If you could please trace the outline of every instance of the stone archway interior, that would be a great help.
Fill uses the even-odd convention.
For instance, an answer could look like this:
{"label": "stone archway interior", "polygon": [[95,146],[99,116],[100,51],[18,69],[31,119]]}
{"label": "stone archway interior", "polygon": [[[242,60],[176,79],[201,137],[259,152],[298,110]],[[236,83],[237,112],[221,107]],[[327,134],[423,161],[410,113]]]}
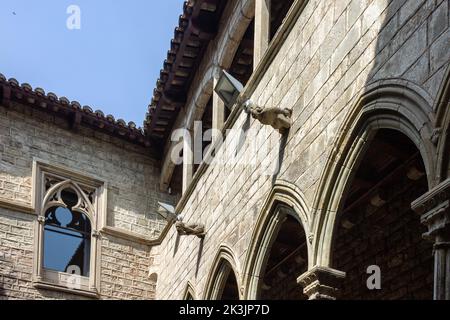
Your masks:
{"label": "stone archway interior", "polygon": [[307,261],[307,246],[305,233],[300,223],[291,216],[287,216],[269,252],[264,272],[262,274],[262,280],[259,286],[259,298],[266,300],[306,300],[307,298],[303,293],[303,288],[297,284],[297,278],[307,271],[308,264]]}
{"label": "stone archway interior", "polygon": [[230,266],[230,268],[229,273],[224,286],[222,294],[221,300],[235,301],[239,300],[239,291],[237,282],[236,277],[233,271]]}
{"label": "stone archway interior", "polygon": [[[333,268],[348,273],[338,296],[339,299],[387,300],[402,299],[433,299],[433,270],[432,245],[421,237],[427,231],[420,221],[420,217],[411,210],[411,203],[428,190],[426,171],[419,150],[406,136],[397,131],[384,129],[378,132],[369,146],[346,192],[345,201],[337,219],[333,244]],[[368,274],[368,266],[379,266],[381,273],[381,289],[369,290],[367,280],[375,273]],[[370,283],[375,284],[373,277]]]}

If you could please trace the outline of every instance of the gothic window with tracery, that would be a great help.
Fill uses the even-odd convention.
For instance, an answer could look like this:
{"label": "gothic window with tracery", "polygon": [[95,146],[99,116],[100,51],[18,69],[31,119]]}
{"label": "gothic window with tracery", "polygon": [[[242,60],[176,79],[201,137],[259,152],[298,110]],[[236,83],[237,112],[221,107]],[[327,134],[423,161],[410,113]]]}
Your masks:
{"label": "gothic window with tracery", "polygon": [[91,223],[88,217],[83,213],[72,210],[77,204],[79,200],[77,194],[72,190],[66,189],[61,192],[61,199],[67,207],[56,206],[48,209],[45,215],[44,240],[44,268],[55,271],[78,274],[85,277],[89,277],[90,261],[91,231],[92,233]]}
{"label": "gothic window with tracery", "polygon": [[35,265],[33,273],[33,283],[36,288],[50,290],[58,290],[98,298],[99,279],[98,275],[100,250],[100,230],[104,222],[107,196],[105,183],[95,178],[85,176],[65,168],[55,167],[45,163],[36,162],[34,166],[35,204],[37,211],[35,257]]}

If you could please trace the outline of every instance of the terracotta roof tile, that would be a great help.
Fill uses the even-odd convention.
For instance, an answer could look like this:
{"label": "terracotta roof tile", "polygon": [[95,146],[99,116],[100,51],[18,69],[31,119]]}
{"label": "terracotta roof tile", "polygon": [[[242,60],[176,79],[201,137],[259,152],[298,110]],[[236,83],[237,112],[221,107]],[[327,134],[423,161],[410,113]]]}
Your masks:
{"label": "terracotta roof tile", "polygon": [[78,119],[79,123],[114,136],[119,137],[133,143],[147,147],[151,147],[151,140],[144,134],[144,130],[138,126],[133,122],[126,123],[124,120],[120,119],[116,121],[113,115],[109,115],[105,116],[103,112],[99,110],[95,111],[89,106],[85,106],[81,107],[80,103],[76,101],[71,101],[65,97],[59,97],[55,94],[51,92],[46,94],[44,89],[38,87],[33,90],[32,86],[27,83],[20,84],[15,78],[8,79],[0,72],[0,101],[2,105],[9,107],[12,101],[64,117],[71,121]]}
{"label": "terracotta roof tile", "polygon": [[163,68],[160,72],[159,78],[153,91],[153,97],[149,106],[144,125],[146,134],[163,145],[171,132],[174,123],[180,109],[186,102],[187,95],[198,66],[203,57],[203,54],[209,43],[215,36],[219,22],[227,1],[219,0],[193,0],[184,2],[183,11],[179,18],[178,26],[175,27],[173,39],[171,41],[167,56],[163,63]]}

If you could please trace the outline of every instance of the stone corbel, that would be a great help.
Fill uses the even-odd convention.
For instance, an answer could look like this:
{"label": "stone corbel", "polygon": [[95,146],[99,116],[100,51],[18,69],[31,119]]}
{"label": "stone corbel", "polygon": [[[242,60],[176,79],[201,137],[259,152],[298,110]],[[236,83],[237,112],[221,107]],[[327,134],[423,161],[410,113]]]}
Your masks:
{"label": "stone corbel", "polygon": [[41,216],[41,215],[37,217],[37,222],[38,220],[39,224],[43,225],[45,224],[45,220],[46,220],[45,216]]}
{"label": "stone corbel", "polygon": [[430,139],[433,144],[437,146],[442,133],[442,128],[437,128],[433,130],[432,134]]}
{"label": "stone corbel", "polygon": [[292,110],[287,108],[283,109],[273,107],[271,108],[263,108],[257,105],[250,100],[248,100],[244,106],[246,113],[251,115],[255,119],[259,121],[264,125],[269,125],[280,132],[280,133],[284,133],[291,128],[292,124]]}
{"label": "stone corbel", "polygon": [[310,300],[336,300],[336,295],[344,278],[346,277],[346,273],[341,271],[326,267],[318,267],[318,266],[313,269],[300,276],[297,281],[303,288],[304,294],[308,296]]}
{"label": "stone corbel", "polygon": [[205,226],[201,224],[192,224],[188,225],[181,221],[177,221],[179,222],[176,222],[175,226],[179,235],[182,236],[196,236],[201,239],[203,239],[204,238],[206,234],[205,230]]}
{"label": "stone corbel", "polygon": [[92,236],[98,239],[100,238],[101,234],[98,230],[93,230],[92,232]]}

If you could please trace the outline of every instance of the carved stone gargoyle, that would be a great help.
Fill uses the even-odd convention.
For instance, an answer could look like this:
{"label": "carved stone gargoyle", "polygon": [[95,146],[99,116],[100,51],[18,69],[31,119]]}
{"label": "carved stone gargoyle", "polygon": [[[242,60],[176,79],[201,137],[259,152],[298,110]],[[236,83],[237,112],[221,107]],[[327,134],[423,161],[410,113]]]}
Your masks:
{"label": "carved stone gargoyle", "polygon": [[182,236],[197,236],[197,237],[202,239],[204,238],[206,234],[205,230],[205,226],[200,224],[195,224],[187,225],[183,222],[181,221],[177,221],[179,222],[176,222],[175,226],[179,235]]}
{"label": "carved stone gargoyle", "polygon": [[249,100],[245,104],[245,109],[246,113],[250,114],[253,118],[258,120],[264,125],[269,125],[280,132],[280,133],[284,133],[291,128],[292,122],[292,110],[287,108],[283,109],[277,108],[263,108],[255,104]]}

